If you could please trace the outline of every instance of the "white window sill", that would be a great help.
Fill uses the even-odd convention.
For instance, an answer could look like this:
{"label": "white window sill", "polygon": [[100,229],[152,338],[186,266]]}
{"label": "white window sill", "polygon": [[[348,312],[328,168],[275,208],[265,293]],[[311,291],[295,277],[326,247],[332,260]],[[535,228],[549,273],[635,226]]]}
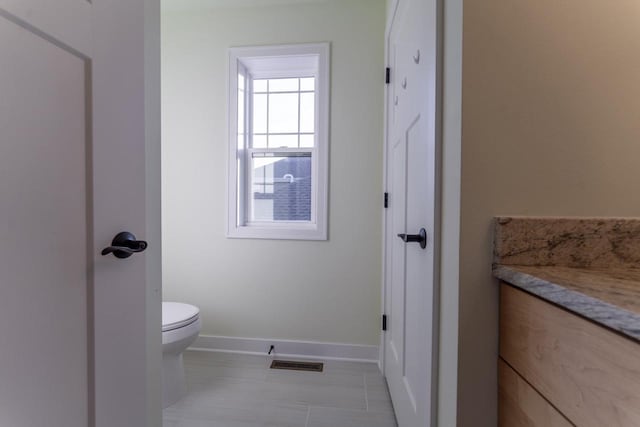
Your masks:
{"label": "white window sill", "polygon": [[293,226],[289,225],[259,226],[255,225],[247,226],[240,226],[229,229],[227,232],[227,238],[262,239],[289,240],[327,240],[327,236],[326,229],[322,229],[315,225],[299,225]]}

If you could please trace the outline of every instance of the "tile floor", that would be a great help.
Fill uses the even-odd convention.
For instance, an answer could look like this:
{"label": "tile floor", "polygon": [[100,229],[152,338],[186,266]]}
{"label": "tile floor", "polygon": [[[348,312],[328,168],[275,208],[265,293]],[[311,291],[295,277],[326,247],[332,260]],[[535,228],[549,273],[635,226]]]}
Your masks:
{"label": "tile floor", "polygon": [[189,393],[186,397],[163,411],[164,427],[397,427],[386,384],[375,364],[349,362],[325,361],[323,373],[279,370],[269,369],[272,357],[212,352],[186,351],[184,358]]}

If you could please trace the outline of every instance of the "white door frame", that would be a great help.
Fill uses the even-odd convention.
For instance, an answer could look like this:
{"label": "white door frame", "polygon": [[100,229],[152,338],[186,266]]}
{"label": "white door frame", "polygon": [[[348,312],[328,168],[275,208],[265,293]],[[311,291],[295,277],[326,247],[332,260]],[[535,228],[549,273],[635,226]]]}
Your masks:
{"label": "white door frame", "polygon": [[[385,194],[389,191],[388,186],[388,173],[389,149],[390,145],[389,138],[389,123],[388,118],[389,110],[388,105],[390,97],[390,82],[385,87],[384,93],[383,154],[383,190]],[[386,304],[387,282],[386,278],[387,264],[387,229],[388,217],[386,208],[383,208],[382,252],[382,267],[381,312],[384,316],[386,309]],[[391,60],[390,55],[389,40],[391,25],[395,16],[399,0],[391,0],[387,2],[386,14],[384,46],[385,50],[385,66],[390,68]],[[386,352],[385,345],[385,332],[383,331],[380,336],[379,355],[379,361],[378,363],[380,371],[385,375],[385,356]]]}
{"label": "white door frame", "polygon": [[[97,182],[106,182],[111,178],[111,183],[124,189],[130,186],[144,186],[145,200],[132,200],[124,190],[122,206],[94,205],[94,218],[107,218],[115,228],[103,235],[94,235],[94,254],[98,254],[105,243],[111,241],[112,233],[128,229],[150,243],[144,254],[143,274],[145,278],[145,284],[131,284],[139,295],[144,292],[145,306],[128,307],[126,319],[132,323],[131,330],[124,332],[111,325],[113,305],[126,304],[113,290],[102,295],[99,291],[113,285],[100,276],[100,265],[120,261],[110,257],[96,258],[94,311],[95,327],[95,427],[119,427],[136,426],[157,427],[162,425],[161,378],[162,373],[161,296],[161,263],[160,84],[160,0],[93,0],[92,4],[99,19],[94,19],[93,26],[94,38],[93,55],[95,64],[93,85],[94,113],[94,147],[107,147],[107,139],[128,135],[132,132],[120,134],[112,130],[129,125],[137,136],[135,141],[114,140],[112,144],[131,144],[131,150],[144,150],[145,164],[128,164],[124,167],[137,167],[139,171],[139,182],[119,181],[117,174],[118,166],[104,161],[110,154],[94,152],[94,176]],[[127,203],[145,203],[144,217],[132,218],[126,212]],[[111,102],[100,106],[101,99],[108,99],[116,95],[121,101],[128,100],[121,111],[113,110]],[[117,350],[122,347],[136,350],[126,354],[127,362],[122,364],[122,356]],[[128,390],[121,387],[124,378],[135,384],[135,388]],[[131,58],[136,58],[134,73],[119,63],[130,64]],[[111,41],[102,46],[99,41],[107,39]],[[99,201],[99,189],[95,189],[95,198]],[[120,268],[128,267],[125,263],[121,263]],[[144,120],[144,126],[140,126],[140,120]],[[113,43],[120,48],[113,49]]]}
{"label": "white door frame", "polygon": [[[436,192],[435,196],[436,204],[434,236],[428,236],[429,244],[434,244],[434,298],[435,302],[432,317],[434,324],[434,338],[432,372],[433,379],[432,400],[432,419],[435,423],[438,418],[439,398],[438,388],[439,382],[438,368],[439,364],[440,318],[440,281],[441,249],[442,165],[443,140],[442,135],[443,101],[443,77],[444,59],[443,55],[444,37],[444,12],[445,0],[436,0],[438,21],[437,36],[438,40],[436,61],[437,65],[436,76],[437,99],[436,106],[435,133],[436,137]],[[389,172],[390,151],[392,142],[389,137],[389,104],[391,84],[387,84],[385,89],[384,120],[383,178],[384,193],[389,191]],[[385,209],[383,217],[383,246],[382,278],[383,282],[381,299],[382,313],[386,312],[387,302],[386,296],[389,284],[387,282],[387,239],[388,227],[391,227],[388,216],[388,210]],[[391,63],[389,40],[391,27],[397,11],[400,0],[392,0],[387,3],[387,15],[385,33],[385,60],[388,67]],[[379,369],[385,374],[385,359],[386,355],[385,332],[382,332],[380,340]],[[391,82],[394,77],[394,70],[391,68]]]}
{"label": "white door frame", "polygon": [[146,301],[148,309],[146,311],[146,401],[145,410],[147,423],[145,427],[157,427],[162,425],[162,332],[162,247],[161,178],[161,0],[144,0],[144,59],[145,69],[144,73],[145,95],[145,181],[146,235],[148,240],[156,243],[147,249],[146,266]]}

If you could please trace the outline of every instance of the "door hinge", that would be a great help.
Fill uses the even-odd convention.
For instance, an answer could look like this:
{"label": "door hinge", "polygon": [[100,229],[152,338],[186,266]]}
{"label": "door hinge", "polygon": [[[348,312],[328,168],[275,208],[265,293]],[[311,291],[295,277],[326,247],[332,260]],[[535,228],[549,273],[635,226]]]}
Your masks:
{"label": "door hinge", "polygon": [[383,314],[382,317],[382,331],[386,331],[387,329],[387,318],[386,314]]}
{"label": "door hinge", "polygon": [[384,195],[384,208],[388,208],[388,203],[389,197],[387,196],[389,196],[388,192],[385,192]]}
{"label": "door hinge", "polygon": [[388,84],[390,83],[390,73],[391,71],[389,67],[386,67],[385,72],[385,83]]}

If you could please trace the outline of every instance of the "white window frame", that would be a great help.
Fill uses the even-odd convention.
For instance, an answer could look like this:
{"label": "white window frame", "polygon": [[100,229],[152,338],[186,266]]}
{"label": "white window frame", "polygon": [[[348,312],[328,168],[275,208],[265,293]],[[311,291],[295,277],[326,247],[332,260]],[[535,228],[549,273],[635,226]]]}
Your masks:
{"label": "white window frame", "polygon": [[[281,239],[302,240],[327,240],[328,228],[328,196],[329,90],[330,67],[329,63],[330,43],[229,48],[228,105],[228,196],[227,238]],[[248,167],[247,162],[254,152],[270,152],[270,149],[251,148],[245,143],[241,149],[238,145],[238,72],[250,74],[253,79],[284,78],[289,77],[314,76],[316,84],[315,99],[315,143],[313,148],[304,148],[278,149],[278,151],[305,152],[312,152],[312,182],[311,221],[249,222],[247,216],[248,199],[250,195],[248,187]],[[252,91],[249,84],[245,84],[245,109],[250,111],[251,105],[250,100]],[[300,63],[299,68],[291,65],[291,57],[308,59],[293,63]],[[243,164],[245,173],[239,176],[238,163]],[[245,135],[251,134],[251,130],[245,120]],[[309,67],[305,62],[314,63],[314,67]]]}

